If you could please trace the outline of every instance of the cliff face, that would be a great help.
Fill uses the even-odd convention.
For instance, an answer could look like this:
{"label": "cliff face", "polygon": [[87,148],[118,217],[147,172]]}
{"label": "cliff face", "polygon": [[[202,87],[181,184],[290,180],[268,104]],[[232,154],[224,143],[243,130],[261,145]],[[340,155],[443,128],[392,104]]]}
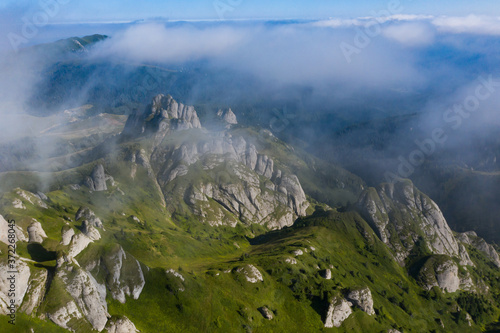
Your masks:
{"label": "cliff face", "polygon": [[[123,137],[136,137],[153,138],[151,153],[142,150],[134,151],[131,156],[131,176],[135,177],[138,164],[145,168],[163,193],[166,203],[173,209],[186,204],[194,214],[210,225],[228,225],[235,226],[239,221],[247,224],[258,223],[274,229],[292,225],[296,218],[304,215],[309,204],[297,176],[277,167],[273,159],[264,153],[260,153],[250,138],[231,134],[228,127],[220,131],[211,132],[202,127],[196,112],[193,107],[180,104],[173,100],[171,96],[158,95],[153,101],[152,105],[143,114],[131,116],[123,132]],[[237,124],[236,116],[231,109],[219,112],[218,116],[228,125]]]}
{"label": "cliff face", "polygon": [[442,254],[461,258],[464,264],[470,264],[470,260],[466,251],[460,247],[439,208],[431,199],[421,192],[408,180],[394,184],[385,184],[378,187],[365,190],[360,197],[356,205],[358,210],[374,229],[382,241],[388,245],[393,251],[397,261],[402,264],[417,244],[423,244],[427,250],[434,254]]}
{"label": "cliff face", "polygon": [[167,134],[172,130],[181,130],[193,128],[201,128],[201,124],[197,114],[193,106],[187,106],[181,103],[177,103],[170,95],[166,96],[161,94],[154,98],[152,104],[146,108],[144,112],[133,114],[129,117],[123,130],[122,135],[130,137],[137,137],[143,135],[149,135],[153,136],[155,145],[160,143]]}

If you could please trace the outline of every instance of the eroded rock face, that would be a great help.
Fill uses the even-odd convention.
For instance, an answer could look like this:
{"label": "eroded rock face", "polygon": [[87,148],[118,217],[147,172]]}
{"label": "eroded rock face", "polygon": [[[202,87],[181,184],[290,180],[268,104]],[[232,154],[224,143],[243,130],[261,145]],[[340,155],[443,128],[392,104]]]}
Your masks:
{"label": "eroded rock face", "polygon": [[[171,96],[158,95],[153,101],[152,105],[143,113],[130,116],[122,134],[122,138],[139,137],[153,137],[153,148],[149,158],[143,150],[134,151],[128,159],[132,164],[130,177],[134,178],[140,165],[144,167],[162,193],[167,205],[178,206],[180,199],[189,205],[193,213],[201,217],[203,221],[211,225],[228,225],[235,226],[237,222],[266,224],[271,230],[291,225],[298,216],[304,216],[309,204],[297,177],[275,167],[273,159],[264,154],[260,154],[254,145],[241,136],[233,137],[228,131],[210,132],[203,128],[193,107],[180,104],[173,100]],[[221,111],[219,117],[229,124],[238,123],[232,110]],[[189,182],[189,186],[184,183],[182,177],[193,176],[200,173],[199,166],[207,176]],[[196,129],[187,136],[181,130]],[[183,184],[176,186],[177,181]]]}
{"label": "eroded rock face", "polygon": [[235,125],[238,124],[236,115],[235,115],[231,109],[230,107],[229,109],[225,110],[220,110],[217,112],[217,116],[223,121],[227,128],[231,127],[231,125]]}
{"label": "eroded rock face", "polygon": [[153,136],[155,146],[160,143],[170,130],[184,130],[194,128],[201,128],[201,124],[197,114],[193,106],[187,106],[181,103],[176,102],[170,95],[165,96],[161,94],[154,98],[152,104],[146,108],[144,112],[136,114],[132,114],[128,119],[122,134],[125,137],[136,137],[144,134]]}
{"label": "eroded rock face", "polygon": [[493,245],[489,244],[482,238],[477,236],[476,232],[470,231],[469,232],[461,233],[457,235],[457,239],[461,242],[469,245],[474,247],[492,261],[496,266],[500,268],[500,258],[498,253],[495,249]]}
{"label": "eroded rock face", "polygon": [[436,286],[447,292],[456,292],[460,287],[460,281],[457,264],[449,257],[442,255],[438,256],[436,255],[429,258],[422,267],[418,275],[418,278],[426,289],[429,290]]}
{"label": "eroded rock face", "polygon": [[336,297],[331,300],[327,313],[324,326],[327,328],[340,327],[345,320],[350,316],[352,312],[351,305],[353,305],[343,298]]}
{"label": "eroded rock face", "polygon": [[48,238],[45,232],[42,227],[41,223],[33,219],[33,221],[27,229],[29,237],[29,243],[42,243],[44,238]]}
{"label": "eroded rock face", "polygon": [[53,313],[48,314],[48,318],[57,325],[65,329],[72,331],[68,326],[69,322],[74,319],[79,319],[83,318],[83,317],[74,301],[70,301],[64,306],[63,306]]}
{"label": "eroded rock face", "polygon": [[[163,188],[174,186],[176,180],[182,182],[181,178],[196,170],[191,171],[190,166],[200,163],[204,171],[213,181],[194,182],[190,187],[176,188],[178,195],[167,197],[167,202],[178,197],[185,198],[186,203],[192,208],[195,214],[204,217],[209,224],[213,225],[228,224],[234,226],[238,220],[244,223],[256,223],[267,225],[271,230],[291,225],[298,216],[304,216],[309,205],[304,192],[297,177],[293,175],[287,174],[274,167],[274,161],[265,155],[258,154],[254,145],[249,143],[242,137],[221,136],[197,142],[186,142],[177,147],[164,150],[157,149],[152,156],[152,162],[156,171],[159,185]],[[237,219],[227,218],[228,212]],[[220,205],[214,205],[212,199]]]}
{"label": "eroded rock face", "polygon": [[369,315],[374,315],[375,313],[373,306],[373,300],[372,295],[370,289],[366,287],[367,288],[356,290],[350,291],[347,296],[347,299],[362,310]]}
{"label": "eroded rock face", "polygon": [[93,328],[99,331],[103,330],[108,320],[109,315],[107,311],[106,294],[106,290],[105,286],[98,283],[91,274],[77,266],[72,264],[66,264],[59,268],[58,269],[57,275],[64,283],[68,292],[73,298],[81,311]]}
{"label": "eroded rock face", "polygon": [[110,292],[112,297],[122,303],[126,303],[126,296],[138,299],[145,285],[145,278],[140,263],[132,256],[126,253],[121,246],[117,245],[114,248],[107,252],[101,257],[87,264],[85,267],[88,271],[96,275],[105,273],[106,286]]}
{"label": "eroded rock face", "polygon": [[64,245],[69,245],[73,236],[75,235],[75,233],[74,229],[69,226],[64,226],[61,231],[61,239],[62,237],[61,244]]}
{"label": "eroded rock face", "polygon": [[93,242],[92,239],[91,239],[82,233],[77,233],[72,236],[69,246],[69,255],[70,257],[74,257],[76,256],[84,250],[89,244]]}
{"label": "eroded rock face", "polygon": [[98,240],[102,237],[101,236],[99,232],[88,220],[84,220],[81,226],[82,233],[90,239],[94,241]]}
{"label": "eroded rock face", "polygon": [[47,200],[48,198],[42,193],[41,192],[42,195],[45,199],[42,200],[41,196],[32,193],[28,191],[18,188],[15,190],[17,195],[22,199],[28,202],[32,205],[33,205],[46,209],[48,208],[46,204],[43,200]]}
{"label": "eroded rock face", "polygon": [[106,180],[106,176],[103,165],[101,164],[97,164],[92,171],[91,175],[85,179],[85,185],[92,191],[103,191],[107,190]]}
{"label": "eroded rock face", "polygon": [[83,220],[87,220],[91,225],[97,228],[103,228],[103,224],[101,220],[97,217],[95,213],[87,207],[80,207],[75,216],[75,221]]}
{"label": "eroded rock face", "polygon": [[392,249],[398,262],[402,264],[418,241],[423,239],[432,253],[437,254],[443,254],[458,257],[463,257],[465,262],[470,261],[465,253],[460,254],[459,246],[441,211],[431,199],[414,187],[410,180],[399,182],[395,184],[385,184],[376,189],[370,188],[362,193],[357,204],[358,210],[374,229],[382,241]]}
{"label": "eroded rock face", "polygon": [[134,324],[126,317],[122,317],[120,318],[110,319],[107,324],[106,327],[108,333],[134,333],[139,332],[136,328]]}

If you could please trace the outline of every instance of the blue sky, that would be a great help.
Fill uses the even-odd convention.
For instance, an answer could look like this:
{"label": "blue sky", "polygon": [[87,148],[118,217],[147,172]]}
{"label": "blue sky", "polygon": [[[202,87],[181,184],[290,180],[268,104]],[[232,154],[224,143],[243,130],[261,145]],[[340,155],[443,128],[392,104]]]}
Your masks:
{"label": "blue sky", "polygon": [[[273,18],[307,18],[350,17],[368,16],[388,8],[391,2],[400,3],[401,12],[405,14],[448,15],[466,15],[471,14],[500,16],[500,7],[497,0],[484,0],[475,2],[463,0],[358,0],[317,0],[313,1],[297,0],[278,0],[274,1],[256,0],[186,0],[180,1],[146,0],[41,0],[48,2],[60,1],[62,4],[51,22],[125,21],[161,17],[172,19],[220,19],[222,11],[224,19]],[[38,0],[1,0],[0,9],[4,15],[11,14],[15,17],[23,13],[34,13],[41,8]]]}

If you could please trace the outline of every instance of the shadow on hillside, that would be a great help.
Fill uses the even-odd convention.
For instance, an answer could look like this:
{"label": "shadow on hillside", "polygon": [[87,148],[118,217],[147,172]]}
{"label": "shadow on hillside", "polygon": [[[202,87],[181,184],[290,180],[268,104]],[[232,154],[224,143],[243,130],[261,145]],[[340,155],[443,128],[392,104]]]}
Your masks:
{"label": "shadow on hillside", "polygon": [[29,244],[27,247],[28,252],[31,257],[31,259],[37,262],[42,262],[55,260],[57,259],[57,255],[55,251],[47,251],[42,245],[37,243],[32,243],[34,244]]}

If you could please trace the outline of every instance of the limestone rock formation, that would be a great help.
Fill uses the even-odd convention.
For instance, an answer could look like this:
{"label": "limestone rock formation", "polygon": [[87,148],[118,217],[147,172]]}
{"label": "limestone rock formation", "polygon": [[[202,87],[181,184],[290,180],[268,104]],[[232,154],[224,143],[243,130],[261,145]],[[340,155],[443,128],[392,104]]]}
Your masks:
{"label": "limestone rock formation", "polygon": [[76,256],[84,250],[89,244],[93,242],[89,237],[82,233],[77,233],[72,236],[69,246],[69,253],[68,253],[70,257],[74,257]]}
{"label": "limestone rock formation", "polygon": [[255,266],[251,265],[246,265],[242,267],[240,267],[235,271],[238,273],[243,274],[248,282],[253,283],[262,282],[263,280],[262,274],[260,272]]}
{"label": "limestone rock formation", "polygon": [[110,292],[112,297],[122,303],[126,303],[126,295],[134,299],[138,299],[145,285],[145,278],[140,263],[132,256],[126,253],[121,246],[115,245],[113,248],[105,252],[102,256],[85,264],[85,269],[91,273],[96,275],[103,274],[105,278],[105,283],[107,288]]}
{"label": "limestone rock formation", "polygon": [[345,320],[352,314],[351,304],[346,299],[338,297],[334,297],[330,303],[326,316],[324,326],[327,328],[340,327]]}
{"label": "limestone rock formation", "polygon": [[[407,180],[392,184],[384,184],[377,188],[369,188],[362,193],[357,203],[358,210],[374,229],[382,241],[392,249],[398,262],[402,264],[417,243],[425,243],[428,249],[435,254],[443,254],[461,258],[459,246],[440,209],[431,199],[414,187],[411,181]],[[467,261],[469,255],[462,253],[462,257]]]}
{"label": "limestone rock formation", "polygon": [[217,112],[217,116],[223,121],[227,129],[231,127],[231,125],[235,125],[238,124],[236,115],[235,115],[231,109],[232,108],[230,108],[226,110],[222,110],[222,109]]}
{"label": "limestone rock formation", "polygon": [[77,266],[69,263],[58,268],[57,277],[61,279],[65,285],[68,292],[73,298],[78,307],[94,329],[101,331],[103,330],[110,316],[107,311],[106,294],[106,287],[98,283],[91,274]]}
{"label": "limestone rock formation", "polygon": [[63,306],[58,309],[54,312],[48,314],[48,318],[57,325],[65,329],[72,330],[68,326],[69,322],[75,319],[80,319],[84,317],[80,312],[75,302],[74,301],[70,301]]}
{"label": "limestone rock formation", "polygon": [[495,249],[493,245],[489,244],[483,239],[480,237],[478,237],[476,233],[472,231],[468,231],[470,232],[461,233],[457,235],[457,239],[461,242],[474,247],[492,261],[496,266],[500,268],[500,258],[498,253]]}
{"label": "limestone rock formation", "polygon": [[87,220],[90,224],[91,225],[97,228],[103,228],[103,224],[101,220],[96,216],[94,212],[87,207],[80,207],[75,216],[75,221],[83,220]]}
{"label": "limestone rock formation", "polygon": [[75,235],[75,232],[73,228],[72,228],[68,225],[64,226],[63,225],[61,232],[61,239],[62,237],[61,244],[64,245],[69,245],[73,236]]}
{"label": "limestone rock formation", "polygon": [[29,237],[29,243],[42,243],[44,238],[48,238],[45,232],[42,227],[41,223],[33,219],[33,221],[27,229]]}
{"label": "limestone rock formation", "polygon": [[[176,206],[183,203],[178,200],[183,200],[191,209],[194,214],[201,216],[203,221],[211,225],[228,225],[235,226],[238,222],[262,224],[273,230],[291,225],[297,217],[304,216],[309,204],[297,177],[276,167],[273,159],[258,152],[256,146],[242,136],[233,136],[228,132],[208,132],[201,124],[194,108],[178,103],[170,96],[158,95],[144,112],[131,115],[122,133],[122,139],[138,137],[149,137],[153,139],[153,149],[148,153],[143,149],[132,151],[127,159],[131,162],[131,177],[134,178],[140,165],[144,167],[168,205]],[[218,114],[229,124],[237,123],[236,117],[230,109]],[[185,183],[183,179],[199,175],[201,169],[208,177],[196,177],[200,180]],[[186,129],[197,129],[187,136],[183,134]],[[183,184],[176,186],[177,181]]]}
{"label": "limestone rock formation", "polygon": [[244,223],[257,223],[265,225],[272,229],[280,228],[291,225],[298,216],[304,216],[308,205],[307,199],[298,179],[295,175],[286,174],[279,169],[274,167],[274,161],[265,155],[258,154],[256,147],[241,137],[232,138],[231,136],[215,137],[209,137],[204,140],[196,142],[185,142],[177,147],[173,147],[167,151],[157,149],[153,154],[151,160],[157,172],[158,184],[163,188],[168,188],[174,184],[177,179],[187,176],[190,172],[190,166],[200,163],[205,173],[214,180],[209,180],[193,183],[188,187],[181,188],[177,187],[178,195],[170,197],[170,201],[178,197],[185,198],[188,204],[193,210],[195,214],[205,218],[210,225],[228,224],[234,226],[238,220]]}
{"label": "limestone rock formation", "polygon": [[86,178],[85,183],[86,186],[92,191],[106,191],[107,189],[106,179],[106,175],[102,164],[97,164],[92,171],[90,176]]}
{"label": "limestone rock formation", "polygon": [[134,333],[139,332],[133,323],[126,317],[123,317],[119,318],[111,318],[108,322],[106,326],[107,332],[110,333]]}
{"label": "limestone rock formation", "polygon": [[99,232],[88,220],[84,220],[82,223],[81,228],[83,234],[93,241],[99,240],[101,237],[100,233]]}
{"label": "limestone rock formation", "polygon": [[433,255],[423,265],[418,274],[418,280],[422,283],[424,288],[428,290],[432,289],[432,287],[436,286],[447,292],[456,292],[460,287],[460,281],[457,264],[449,257],[444,255]]}
{"label": "limestone rock formation", "polygon": [[373,306],[373,300],[372,295],[370,290],[367,286],[366,288],[355,290],[349,292],[346,298],[351,302],[362,310],[369,315],[374,315],[375,313]]}
{"label": "limestone rock formation", "polygon": [[[45,203],[39,195],[31,193],[31,192],[18,188],[14,191],[16,191],[16,193],[21,199],[26,201],[33,205],[46,209],[48,208],[47,204]],[[49,199],[42,193],[42,195],[45,199],[43,200],[45,200]]]}
{"label": "limestone rock formation", "polygon": [[128,119],[122,134],[125,137],[136,137],[144,134],[153,136],[155,146],[159,144],[170,130],[184,130],[194,128],[201,128],[201,124],[197,114],[193,106],[187,106],[177,102],[169,95],[166,96],[161,94],[154,98],[152,104],[147,107],[142,113],[132,114]]}

